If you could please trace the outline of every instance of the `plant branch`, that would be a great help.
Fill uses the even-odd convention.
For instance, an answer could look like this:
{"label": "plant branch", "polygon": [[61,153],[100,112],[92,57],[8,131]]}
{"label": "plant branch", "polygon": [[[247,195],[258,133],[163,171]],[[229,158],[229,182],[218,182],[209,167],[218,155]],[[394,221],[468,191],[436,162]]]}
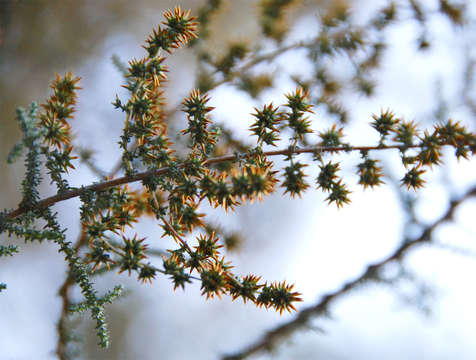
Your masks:
{"label": "plant branch", "polygon": [[[39,201],[36,206],[39,208],[46,208],[62,201],[77,197],[88,191],[97,192],[103,191],[118,186],[144,180],[150,177],[164,175],[172,168],[165,167],[163,168],[151,170],[129,176],[125,176],[97,183],[91,185],[62,192]],[[377,146],[332,146],[324,147],[318,146],[301,148],[294,147],[278,150],[263,152],[265,156],[272,156],[309,153],[363,151],[377,150],[396,149],[400,150],[419,147],[419,145],[410,146],[394,145],[379,145]],[[228,161],[238,161],[236,154],[216,157],[206,160],[205,166],[207,166]],[[23,207],[18,207],[17,209],[5,214],[5,219],[12,219],[26,213],[27,209]],[[183,163],[177,167],[184,168]]]}
{"label": "plant branch", "polygon": [[330,305],[338,299],[343,297],[363,284],[378,279],[378,273],[389,263],[402,261],[406,254],[413,248],[418,245],[431,242],[432,234],[438,226],[453,219],[456,208],[468,198],[476,196],[476,186],[475,186],[458,199],[451,201],[447,211],[438,219],[431,224],[427,226],[419,237],[412,239],[407,239],[391,254],[382,260],[378,262],[368,265],[365,271],[358,277],[345,283],[341,288],[334,292],[329,293],[323,296],[319,302],[313,305],[299,311],[293,319],[265,333],[260,340],[241,351],[234,354],[223,356],[221,360],[233,360],[244,359],[259,352],[271,350],[281,341],[287,338],[297,331],[307,326],[310,320],[315,317],[328,313]]}
{"label": "plant branch", "polygon": [[[71,287],[75,284],[74,280],[72,276],[72,271],[69,267],[68,273],[65,279],[58,292],[58,295],[62,298],[61,314],[57,326],[58,339],[57,343],[56,354],[58,357],[58,359],[63,359],[66,352],[66,346],[69,341],[68,336],[67,322],[69,311],[69,307],[71,306],[70,295]],[[76,255],[80,248],[86,243],[88,238],[86,232],[82,228],[80,235],[77,240],[74,248]]]}

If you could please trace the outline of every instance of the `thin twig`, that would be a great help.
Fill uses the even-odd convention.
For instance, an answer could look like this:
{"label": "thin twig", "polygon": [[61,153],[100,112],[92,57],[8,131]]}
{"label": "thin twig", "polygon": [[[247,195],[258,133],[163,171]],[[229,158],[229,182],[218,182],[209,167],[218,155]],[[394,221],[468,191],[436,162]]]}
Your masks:
{"label": "thin twig", "polygon": [[[72,285],[76,282],[74,282],[71,269],[69,269],[68,273],[65,279],[58,292],[58,294],[62,300],[61,314],[57,325],[58,339],[57,344],[56,353],[59,359],[63,359],[66,352],[66,344],[70,341],[68,338],[67,322],[69,311],[71,305],[70,294]],[[81,229],[81,232],[76,242],[75,247],[75,253],[77,254],[80,248],[86,243],[88,238],[86,233],[84,229]]]}
{"label": "thin twig", "polygon": [[163,216],[161,219],[172,234],[175,239],[176,240],[186,249],[189,254],[191,254],[193,253],[187,242],[183,239],[182,238],[175,230],[166,220]]}
{"label": "thin twig", "polygon": [[476,104],[474,100],[471,96],[471,92],[473,84],[474,76],[474,69],[476,65],[475,59],[471,58],[467,55],[468,60],[465,65],[465,69],[463,85],[462,93],[464,102],[473,114],[476,115]]}
{"label": "thin twig", "polygon": [[440,225],[448,221],[452,220],[456,208],[463,202],[471,197],[476,196],[476,185],[457,200],[451,201],[447,211],[441,217],[431,224],[427,226],[420,236],[414,239],[404,241],[392,254],[380,261],[367,266],[366,270],[358,277],[345,283],[341,288],[334,292],[329,293],[323,296],[319,302],[313,305],[299,311],[293,319],[266,332],[260,340],[241,351],[234,354],[223,356],[222,360],[233,360],[244,359],[260,352],[272,349],[281,341],[289,337],[295,332],[306,327],[311,319],[328,313],[330,305],[361,285],[369,282],[378,278],[378,272],[382,270],[387,264],[398,261],[402,261],[405,255],[414,247],[421,244],[430,242],[434,231]]}

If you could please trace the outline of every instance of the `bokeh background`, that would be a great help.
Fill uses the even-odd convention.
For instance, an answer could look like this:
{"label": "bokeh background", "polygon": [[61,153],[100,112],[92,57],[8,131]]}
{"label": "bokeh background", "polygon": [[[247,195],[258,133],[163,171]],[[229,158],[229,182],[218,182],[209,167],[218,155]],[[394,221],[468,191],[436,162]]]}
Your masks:
{"label": "bokeh background", "polygon": [[[99,168],[111,169],[121,155],[117,143],[124,117],[110,105],[116,93],[123,97],[122,78],[110,59],[114,53],[125,61],[146,55],[140,45],[161,20],[163,11],[176,5],[176,1],[0,0],[0,153],[4,157],[20,136],[14,117],[16,106],[44,100],[48,95],[48,85],[55,73],[71,71],[82,78],[77,112],[73,125],[78,146],[92,149]],[[368,285],[333,304],[330,318],[315,320],[308,330],[296,333],[271,354],[258,355],[255,359],[474,359],[476,322],[474,275],[476,271],[474,217],[476,202],[470,199],[457,211],[454,223],[440,227],[435,235],[440,246],[417,248],[404,263],[417,280],[395,286]],[[401,193],[391,180],[402,174],[393,165],[400,160],[394,153],[381,158],[390,175],[385,186],[369,192],[352,185],[352,204],[340,210],[326,204],[324,194],[311,190],[301,199],[292,200],[277,193],[261,202],[245,206],[225,218],[219,210],[210,215],[214,221],[238,232],[246,239],[238,251],[228,255],[238,274],[257,273],[268,279],[293,281],[305,300],[299,308],[317,302],[322,294],[339,288],[342,283],[359,275],[367,264],[387,256],[407,232]],[[257,340],[264,331],[292,318],[292,314],[281,315],[225,298],[205,301],[196,284],[174,292],[170,281],[159,276],[152,285],[142,285],[126,275],[111,274],[95,280],[99,290],[121,282],[131,293],[107,308],[112,343],[107,352],[98,348],[93,326],[86,317],[78,322],[78,333],[83,337],[81,359],[213,359],[240,349]],[[377,94],[371,98],[348,95],[347,104],[352,110],[346,140],[360,145],[379,141],[368,125],[372,114],[388,107],[404,118],[430,125],[439,111],[475,129],[475,118],[462,101],[465,64],[472,55],[476,31],[472,23],[456,29],[442,15],[435,15],[428,24],[432,46],[423,53],[417,51],[418,23],[405,19],[389,28],[386,35],[390,46],[378,74]],[[65,276],[64,259],[53,244],[26,244],[2,237],[1,242],[20,244],[21,254],[0,260],[0,279],[9,286],[0,296],[0,359],[53,359],[61,304],[57,291]],[[423,224],[436,220],[446,209],[450,199],[476,183],[476,161],[458,161],[447,155],[444,167],[427,176],[428,186],[416,196],[416,214]],[[265,92],[256,100],[226,84],[212,91],[213,119],[224,123],[238,135],[247,138],[253,107],[272,100],[279,104],[295,84],[279,75],[276,87]],[[227,1],[211,21],[210,50],[220,55],[228,41],[260,41],[261,34],[257,18],[260,2],[253,0]],[[192,54],[182,48],[167,60],[170,70],[167,92],[170,109],[182,101],[195,84],[196,64]],[[318,33],[317,15],[336,1],[302,1],[287,15],[291,30],[285,41],[307,38]],[[13,208],[19,203],[23,164],[12,166],[0,161],[2,208]],[[279,57],[273,69],[299,75],[311,70],[303,55],[296,51]],[[73,199],[55,206],[72,240],[78,233],[78,200]],[[146,222],[138,227],[151,243],[166,249],[171,246],[156,227]],[[352,1],[355,17],[364,19],[387,1]],[[97,180],[87,167],[77,166],[70,179],[73,187]],[[197,9],[203,1],[182,0],[181,7]],[[355,185],[358,177],[348,167],[348,182]],[[468,18],[476,15],[474,6],[469,1]],[[54,189],[44,185],[44,197],[53,193]],[[428,8],[437,8],[437,1],[427,0]],[[323,130],[331,121],[322,118]],[[186,120],[177,116],[178,125]]]}

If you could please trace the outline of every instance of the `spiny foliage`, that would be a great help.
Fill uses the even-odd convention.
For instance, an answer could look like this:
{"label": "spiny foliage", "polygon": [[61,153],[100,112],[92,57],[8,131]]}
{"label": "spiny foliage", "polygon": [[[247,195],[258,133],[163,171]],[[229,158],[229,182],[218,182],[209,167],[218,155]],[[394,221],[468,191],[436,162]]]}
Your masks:
{"label": "spiny foliage", "polygon": [[[179,155],[170,139],[163,86],[167,78],[166,57],[176,49],[190,43],[197,45],[197,21],[189,12],[177,7],[164,13],[165,20],[148,38],[144,46],[146,57],[131,60],[126,68],[126,88],[130,94],[126,102],[117,98],[112,104],[125,114],[125,124],[119,143],[122,150],[124,177],[104,180],[100,185],[72,189],[64,177],[73,168],[71,122],[75,108],[79,79],[69,73],[62,77],[58,75],[51,85],[53,93],[39,111],[34,103],[27,112],[19,108],[17,117],[24,137],[8,157],[11,162],[26,148],[26,172],[22,187],[23,198],[17,210],[0,213],[0,231],[32,241],[50,240],[56,243],[67,261],[73,281],[80,287],[84,300],[70,309],[77,312],[89,309],[95,321],[101,345],[107,346],[108,340],[103,306],[121,295],[121,287],[117,288],[99,297],[90,279],[94,272],[114,270],[136,275],[141,282],[152,282],[160,273],[170,278],[174,289],[183,288],[194,280],[200,282],[202,295],[208,298],[227,296],[280,312],[296,310],[295,303],[301,301],[300,295],[285,281],[262,281],[259,275],[237,275],[223,254],[224,244],[231,249],[236,241],[233,234],[225,234],[208,224],[203,204],[205,198],[212,207],[232,211],[242,204],[262,199],[280,187],[293,198],[300,197],[313,184],[327,195],[327,201],[341,207],[350,202],[350,191],[340,174],[340,166],[332,157],[336,152],[361,152],[361,163],[355,164],[360,186],[373,188],[383,183],[383,171],[372,152],[391,149],[399,152],[406,172],[400,182],[409,189],[417,189],[424,185],[423,175],[428,169],[441,164],[442,147],[453,147],[456,157],[468,158],[476,153],[476,136],[452,119],[422,131],[413,123],[402,120],[389,110],[373,115],[370,124],[381,136],[378,145],[354,146],[344,142],[344,129],[336,123],[326,130],[318,131],[312,128],[313,105],[309,97],[311,85],[296,79],[300,87],[285,95],[286,102],[280,106],[270,103],[256,109],[250,117],[250,133],[258,138],[255,147],[239,146],[228,133],[212,122],[210,97],[203,90],[214,86],[212,81],[198,85],[181,104],[188,126],[179,133],[187,139],[188,153]],[[357,31],[341,32],[340,25],[347,20],[347,12],[342,10],[335,15],[322,18],[325,29],[308,48],[314,56],[332,56],[336,49],[351,53],[364,44],[363,33]],[[80,218],[84,242],[89,248],[85,256],[65,238],[65,230],[47,206],[73,196],[81,199]],[[150,243],[138,234],[126,235],[143,216],[155,218],[165,237],[173,239],[175,248],[162,253],[162,268],[146,260],[151,256]],[[323,95],[314,101],[338,116],[340,125],[346,122],[345,111],[331,99],[341,88],[322,68],[316,70],[317,85]],[[287,1],[263,1],[262,32],[277,41],[283,36],[279,24]],[[222,59],[203,59],[226,79],[234,78],[236,65],[245,58],[249,50],[242,44],[234,44]],[[370,95],[374,89],[362,70],[373,66],[382,49],[375,43],[371,57],[360,61],[354,80],[363,94]],[[59,190],[53,199],[40,200],[40,169],[44,160],[51,181]],[[384,9],[371,24],[376,29],[381,29],[395,18],[394,7]],[[205,22],[220,2],[210,1],[200,16]],[[269,159],[273,156],[283,156],[287,163],[280,169]],[[319,169],[316,179],[309,181],[305,169],[312,167]],[[14,255],[15,247],[1,246],[0,256]],[[313,155],[310,162],[298,157],[305,153]],[[282,150],[269,150],[268,146],[284,144]],[[142,180],[141,188],[126,184]],[[456,14],[445,8],[449,17],[456,18]],[[38,221],[47,224],[39,229]],[[226,155],[231,148],[236,153]]]}

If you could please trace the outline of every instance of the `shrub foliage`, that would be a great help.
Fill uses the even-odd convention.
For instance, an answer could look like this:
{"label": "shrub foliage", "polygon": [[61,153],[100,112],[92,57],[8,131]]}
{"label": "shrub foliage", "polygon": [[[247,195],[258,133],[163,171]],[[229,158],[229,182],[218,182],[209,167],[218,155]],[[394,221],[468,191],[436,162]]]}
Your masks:
{"label": "shrub foliage", "polygon": [[[357,146],[343,141],[348,112],[334,100],[342,87],[316,59],[335,56],[340,51],[354,57],[358,49],[366,48],[368,56],[358,58],[352,81],[359,91],[370,97],[375,87],[367,74],[377,66],[385,44],[371,40],[367,32],[380,31],[395,19],[396,4],[384,8],[370,22],[365,31],[349,25],[349,13],[343,8],[322,17],[322,30],[316,39],[285,48],[281,43],[286,30],[282,25],[286,1],[263,1],[261,24],[264,35],[278,42],[277,52],[264,55],[251,55],[246,44],[233,43],[223,57],[213,58],[203,50],[197,33],[198,21],[190,12],[177,7],[164,13],[164,21],[147,38],[144,47],[146,56],[132,60],[123,68],[128,98],[123,101],[117,97],[112,106],[124,113],[125,123],[119,142],[122,153],[120,165],[106,177],[99,170],[100,181],[88,186],[71,187],[66,178],[69,171],[74,171],[77,158],[95,170],[88,151],[75,149],[71,129],[80,81],[70,73],[55,78],[51,83],[52,95],[39,107],[33,102],[28,109],[18,108],[17,119],[24,137],[9,153],[8,161],[13,162],[25,154],[25,175],[22,184],[22,199],[17,209],[5,209],[0,216],[0,231],[33,242],[51,241],[57,244],[68,265],[68,276],[60,291],[64,306],[59,328],[58,356],[64,358],[69,340],[65,320],[70,312],[91,311],[102,347],[109,343],[103,307],[121,295],[122,287],[118,286],[101,296],[94,288],[91,277],[109,271],[128,272],[142,282],[151,282],[158,276],[168,276],[174,289],[183,288],[193,281],[198,281],[205,298],[228,296],[278,311],[294,311],[296,302],[301,301],[300,293],[284,281],[265,279],[256,274],[238,275],[224,256],[224,250],[235,248],[239,237],[210,224],[206,216],[207,202],[212,207],[232,211],[242,204],[259,200],[279,190],[293,198],[302,196],[308,188],[314,187],[324,192],[328,203],[341,207],[351,202],[351,193],[341,174],[340,163],[334,159],[337,153],[360,152],[360,160],[355,166],[359,184],[365,188],[373,188],[384,183],[383,170],[374,154],[379,151],[398,151],[405,174],[400,180],[403,187],[416,190],[423,186],[425,172],[442,163],[442,147],[452,147],[457,158],[467,159],[476,153],[476,136],[459,123],[450,119],[423,130],[416,123],[403,120],[389,109],[372,116],[370,126],[380,135],[379,143]],[[255,141],[255,146],[247,146],[236,140],[227,129],[212,121],[209,91],[226,82],[231,82],[254,97],[273,82],[267,74],[253,74],[249,71],[255,65],[298,47],[307,49],[317,65],[314,82],[296,78],[297,89],[285,95],[284,104],[265,103],[251,114],[249,130]],[[197,87],[183,101],[180,109],[186,116],[188,126],[177,134],[169,134],[169,114],[165,109],[164,83],[167,79],[166,58],[177,49],[187,46],[194,48],[202,55]],[[66,239],[65,230],[50,206],[73,197],[80,198],[81,237],[75,242]],[[138,234],[128,235],[141,217],[154,217],[164,236],[175,243],[175,248],[158,254],[149,249],[149,241]],[[324,108],[336,117],[336,124],[319,132],[312,129],[315,104]],[[209,1],[199,12],[203,38],[208,36],[208,21],[221,1]],[[43,165],[50,182],[57,187],[57,195],[42,199],[39,190]],[[462,15],[446,1],[440,10],[458,24]],[[80,303],[73,303],[68,292],[73,285],[78,285],[84,298]],[[12,256],[18,251],[14,245],[0,245],[0,256]],[[159,254],[163,261],[161,268],[153,265],[148,259]],[[306,173],[307,166],[318,169],[318,176],[311,180]],[[286,164],[281,168],[272,161],[272,157],[282,157]],[[416,18],[421,10],[417,2],[411,1]],[[310,93],[321,93],[320,97],[311,100]],[[426,46],[426,39],[421,39],[420,47]],[[1,284],[0,291],[5,290],[7,285]],[[310,154],[307,160],[300,154]],[[176,137],[179,144],[171,143]]]}

